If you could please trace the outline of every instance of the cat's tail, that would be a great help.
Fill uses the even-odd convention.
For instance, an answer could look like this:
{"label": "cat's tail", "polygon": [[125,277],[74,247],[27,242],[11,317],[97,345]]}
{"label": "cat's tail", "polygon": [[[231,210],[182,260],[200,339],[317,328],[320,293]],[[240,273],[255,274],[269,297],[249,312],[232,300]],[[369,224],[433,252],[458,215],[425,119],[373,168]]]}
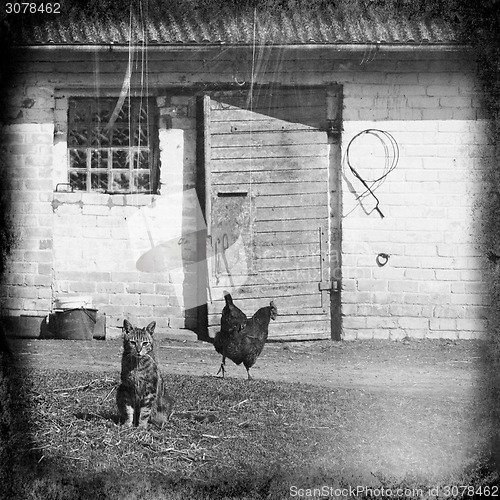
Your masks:
{"label": "cat's tail", "polygon": [[164,390],[162,394],[157,401],[157,412],[168,416],[169,419],[173,412],[174,402],[173,398],[168,395]]}
{"label": "cat's tail", "polygon": [[170,419],[173,413],[174,401],[165,391],[162,391],[161,397],[158,398],[156,402],[156,406],[153,410],[150,417],[150,422],[157,427],[162,428]]}

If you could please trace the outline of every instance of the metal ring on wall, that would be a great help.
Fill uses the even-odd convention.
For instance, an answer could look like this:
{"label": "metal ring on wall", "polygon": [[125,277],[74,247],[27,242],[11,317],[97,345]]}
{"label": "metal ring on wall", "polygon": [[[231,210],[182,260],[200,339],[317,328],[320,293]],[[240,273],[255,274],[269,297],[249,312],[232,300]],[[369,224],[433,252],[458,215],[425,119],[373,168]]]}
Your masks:
{"label": "metal ring on wall", "polygon": [[376,262],[379,267],[382,267],[386,265],[389,259],[390,255],[385,253],[379,253],[376,258]]}

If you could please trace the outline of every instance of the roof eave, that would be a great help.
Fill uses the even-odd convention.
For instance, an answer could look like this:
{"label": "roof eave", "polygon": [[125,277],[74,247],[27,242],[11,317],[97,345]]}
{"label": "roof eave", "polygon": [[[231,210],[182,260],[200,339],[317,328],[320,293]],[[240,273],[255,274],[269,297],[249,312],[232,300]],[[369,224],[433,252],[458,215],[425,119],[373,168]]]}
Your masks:
{"label": "roof eave", "polygon": [[339,52],[363,52],[367,51],[394,52],[451,52],[472,50],[472,46],[456,43],[431,43],[421,44],[399,43],[322,43],[272,44],[252,44],[224,43],[178,43],[146,44],[115,44],[111,43],[105,44],[38,44],[16,45],[11,48],[19,50],[48,50],[89,51],[127,51],[131,49],[138,50],[159,51],[167,49],[171,51],[193,51],[220,49],[248,49],[259,48],[294,49],[309,50],[314,49],[331,50]]}

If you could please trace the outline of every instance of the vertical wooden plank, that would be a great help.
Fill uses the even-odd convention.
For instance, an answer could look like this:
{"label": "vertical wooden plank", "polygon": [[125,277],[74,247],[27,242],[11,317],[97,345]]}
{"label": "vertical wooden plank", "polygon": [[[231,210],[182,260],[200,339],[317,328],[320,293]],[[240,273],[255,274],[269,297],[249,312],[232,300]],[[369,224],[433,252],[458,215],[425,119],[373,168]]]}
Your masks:
{"label": "vertical wooden plank", "polygon": [[207,301],[212,303],[213,299],[212,294],[211,281],[213,274],[213,269],[214,261],[212,257],[215,255],[213,248],[214,243],[212,240],[213,235],[212,232],[212,185],[211,162],[212,147],[211,134],[211,95],[204,95],[202,108],[203,110],[203,118],[204,140],[203,146],[205,183],[204,203],[205,211],[205,216],[207,228],[207,236],[205,244],[207,259],[207,282],[206,286],[207,292]]}
{"label": "vertical wooden plank", "polygon": [[332,282],[332,287],[330,291],[331,310],[330,314],[331,322],[331,338],[338,341],[342,340],[341,306],[341,281],[342,277],[341,244],[341,219],[341,146],[340,142],[342,121],[342,99],[341,86],[335,88],[327,91],[327,119],[329,124],[328,131],[329,155],[329,172],[330,222],[330,278]]}
{"label": "vertical wooden plank", "polygon": [[329,250],[327,247],[328,233],[327,229],[323,227],[319,227],[318,236],[319,240],[320,252],[320,268],[321,282],[320,286],[321,294],[321,299],[323,312],[327,313],[330,312],[330,298],[328,295],[330,291],[326,288],[322,288],[321,284],[325,284],[330,282],[331,276],[331,271],[328,256]]}
{"label": "vertical wooden plank", "polygon": [[208,328],[208,310],[207,301],[210,300],[209,292],[210,288],[210,258],[211,250],[209,246],[210,223],[211,217],[211,197],[210,193],[211,179],[210,157],[211,153],[210,136],[210,97],[206,95],[198,96],[196,110],[198,123],[197,136],[197,166],[196,189],[198,198],[206,223],[206,228],[202,227],[198,227],[197,250],[198,263],[205,262],[207,267],[206,272],[202,272],[202,265],[199,266],[197,281],[198,285],[198,303],[196,315],[197,317],[197,334],[200,339],[206,339],[209,337]]}
{"label": "vertical wooden plank", "polygon": [[211,142],[210,119],[210,101],[211,99],[209,95],[204,95],[202,107],[203,111],[203,128],[204,134],[203,153],[204,159],[205,191],[205,213],[208,235],[210,237],[211,227]]}

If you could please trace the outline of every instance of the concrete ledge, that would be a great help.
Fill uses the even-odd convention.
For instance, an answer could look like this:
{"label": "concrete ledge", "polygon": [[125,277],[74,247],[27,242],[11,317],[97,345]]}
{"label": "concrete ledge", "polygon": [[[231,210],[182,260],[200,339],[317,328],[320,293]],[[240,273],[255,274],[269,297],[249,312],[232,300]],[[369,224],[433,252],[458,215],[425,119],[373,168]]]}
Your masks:
{"label": "concrete ledge", "polygon": [[[0,322],[4,328],[7,337],[14,338],[52,339],[56,337],[52,329],[54,322],[53,314],[42,316],[29,316],[25,315],[15,316],[4,316],[0,317]],[[106,315],[102,314],[97,316],[97,322],[95,326],[93,338],[101,340],[105,339],[106,333]]]}
{"label": "concrete ledge", "polygon": [[23,338],[40,338],[43,326],[46,316],[30,316],[22,315],[20,316],[4,316],[0,318],[2,324],[8,337]]}

